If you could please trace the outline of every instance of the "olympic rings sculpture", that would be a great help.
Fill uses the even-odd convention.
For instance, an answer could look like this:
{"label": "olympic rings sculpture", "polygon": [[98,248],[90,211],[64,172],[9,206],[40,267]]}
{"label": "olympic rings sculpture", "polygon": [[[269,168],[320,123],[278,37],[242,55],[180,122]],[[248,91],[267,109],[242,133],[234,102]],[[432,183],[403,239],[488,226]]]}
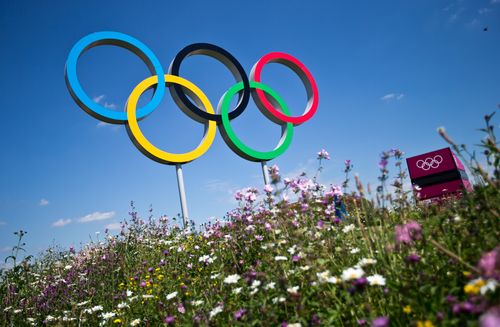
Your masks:
{"label": "olympic rings sculpture", "polygon": [[443,161],[443,159],[441,155],[437,155],[433,158],[429,157],[423,160],[418,160],[416,163],[416,167],[426,171],[430,170],[431,168],[435,169],[439,167],[439,166]]}
{"label": "olympic rings sculpture", "polygon": [[[78,41],[70,51],[65,68],[65,80],[70,93],[75,102],[90,115],[104,122],[115,124],[126,124],[128,133],[132,141],[141,152],[153,160],[167,164],[182,164],[192,161],[205,153],[210,147],[215,137],[217,125],[226,144],[238,155],[248,160],[257,162],[270,160],[284,153],[291,143],[294,127],[310,119],[316,112],[319,100],[318,90],[314,78],[306,67],[299,61],[290,55],[279,52],[273,52],[265,55],[253,66],[249,79],[240,63],[227,51],[213,44],[199,43],[188,45],[177,54],[171,63],[166,75],[158,59],[146,45],[131,36],[117,32],[104,31],[87,35]],[[138,84],[130,94],[124,112],[113,111],[93,101],[84,91],[77,76],[77,65],[79,57],[88,50],[101,45],[112,45],[121,47],[134,53],[145,63],[152,75]],[[165,86],[169,89],[171,95],[178,107],[187,115],[194,120],[205,125],[205,130],[201,143],[193,150],[182,154],[170,153],[158,148],[149,141],[140,130],[138,121],[151,114],[160,103],[165,94]],[[206,55],[218,60],[230,70],[237,82],[221,97],[216,112],[206,95],[196,85],[180,76],[180,67],[183,60],[190,55]],[[272,151],[262,152],[250,148],[239,139],[231,126],[230,121],[240,115],[248,105],[251,96],[258,109],[271,121],[281,126],[282,130],[279,143]],[[292,116],[284,100],[269,86],[261,82],[261,72],[267,63],[278,63],[286,66],[298,75],[305,87],[308,99],[304,113],[299,116]],[[154,92],[150,102],[143,107],[136,108],[140,95],[152,87]],[[238,101],[235,108],[230,110],[231,99],[238,93]]]}

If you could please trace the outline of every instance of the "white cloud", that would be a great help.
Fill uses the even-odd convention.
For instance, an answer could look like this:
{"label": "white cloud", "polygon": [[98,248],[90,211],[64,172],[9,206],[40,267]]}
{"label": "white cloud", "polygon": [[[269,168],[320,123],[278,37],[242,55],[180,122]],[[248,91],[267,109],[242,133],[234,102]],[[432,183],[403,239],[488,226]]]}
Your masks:
{"label": "white cloud", "polygon": [[491,3],[492,4],[496,4],[500,3],[500,0],[491,0],[490,4]]}
{"label": "white cloud", "polygon": [[111,126],[111,124],[101,121],[99,122],[98,122],[96,126],[99,128],[110,126]]}
{"label": "white cloud", "polygon": [[4,221],[0,221],[0,226],[1,226],[8,224]]}
{"label": "white cloud", "polygon": [[104,227],[107,229],[112,230],[121,230],[121,224],[119,222],[116,222],[108,224]]}
{"label": "white cloud", "polygon": [[40,206],[47,206],[50,202],[46,199],[42,198],[39,203]]}
{"label": "white cloud", "polygon": [[400,100],[406,95],[402,93],[390,93],[381,97],[380,100],[388,102],[394,100]]}
{"label": "white cloud", "polygon": [[93,101],[99,104],[102,104],[105,108],[109,109],[113,109],[117,107],[116,104],[112,103],[109,103],[106,101],[103,102],[106,96],[104,95],[100,95],[93,98]]}
{"label": "white cloud", "polygon": [[62,227],[69,224],[73,220],[69,219],[60,219],[52,223],[52,227]]}
{"label": "white cloud", "polygon": [[95,212],[87,215],[83,217],[77,219],[79,223],[85,223],[110,219],[115,216],[115,211],[110,211],[112,212]]}
{"label": "white cloud", "polygon": [[93,98],[93,100],[94,102],[99,103],[105,98],[105,95],[100,95]]}

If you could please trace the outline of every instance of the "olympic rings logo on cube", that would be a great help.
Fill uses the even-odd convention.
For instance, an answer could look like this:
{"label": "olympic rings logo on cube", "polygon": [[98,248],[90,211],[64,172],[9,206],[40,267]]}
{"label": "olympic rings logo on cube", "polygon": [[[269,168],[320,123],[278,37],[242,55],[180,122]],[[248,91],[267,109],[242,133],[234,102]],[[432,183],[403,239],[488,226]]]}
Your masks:
{"label": "olympic rings logo on cube", "polygon": [[[175,56],[166,74],[154,53],[144,44],[131,36],[117,32],[104,31],[87,35],[78,41],[71,50],[66,63],[65,72],[66,83],[73,100],[86,112],[99,120],[114,124],[125,124],[130,138],[139,150],[151,159],[164,164],[183,164],[194,160],[204,154],[211,146],[215,137],[217,125],[225,142],[237,155],[251,161],[259,162],[273,159],[285,152],[292,140],[294,128],[310,119],[317,111],[319,96],[315,80],[307,68],[298,60],[289,54],[278,52],[269,53],[258,60],[251,70],[249,79],[240,63],[227,51],[213,44],[199,43],[188,45]],[[152,75],[138,84],[130,94],[124,112],[113,111],[93,101],[84,91],[77,76],[77,63],[80,56],[89,49],[101,45],[112,45],[121,47],[134,53],[145,63]],[[138,121],[150,115],[160,103],[165,94],[166,86],[177,106],[192,119],[205,125],[205,132],[201,142],[194,150],[184,153],[170,153],[158,148],[149,141],[140,130]],[[204,92],[193,83],[179,76],[181,63],[186,57],[199,54],[209,56],[224,64],[231,72],[237,83],[221,96],[216,112]],[[237,136],[231,126],[230,121],[241,115],[248,105],[251,96],[257,107],[268,119],[282,127],[280,142],[273,150],[264,152],[254,150],[243,143]],[[261,72],[267,63],[279,63],[289,68],[298,75],[305,87],[308,101],[303,114],[299,116],[292,116],[285,102],[277,92],[267,85],[261,82]],[[136,108],[141,95],[151,87],[155,90],[150,101],[144,107]],[[230,111],[231,99],[238,93],[237,106]]]}
{"label": "olympic rings logo on cube", "polygon": [[443,161],[443,159],[441,155],[437,155],[433,158],[429,157],[423,160],[418,160],[416,163],[416,167],[426,171],[430,170],[431,168],[434,169],[438,168],[439,166]]}

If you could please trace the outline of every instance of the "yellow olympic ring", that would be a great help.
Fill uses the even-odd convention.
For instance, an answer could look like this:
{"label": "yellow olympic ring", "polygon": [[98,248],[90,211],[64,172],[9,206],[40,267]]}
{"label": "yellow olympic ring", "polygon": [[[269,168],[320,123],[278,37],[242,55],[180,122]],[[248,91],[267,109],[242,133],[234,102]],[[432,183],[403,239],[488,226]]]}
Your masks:
{"label": "yellow olympic ring", "polygon": [[[205,127],[204,135],[198,147],[189,152],[178,154],[166,152],[156,147],[144,136],[139,127],[136,113],[138,100],[143,93],[158,83],[158,76],[155,75],[145,79],[136,86],[130,95],[127,102],[126,108],[128,124],[127,129],[131,138],[138,149],[150,158],[161,163],[170,164],[183,164],[194,160],[204,154],[210,147],[214,140],[216,132],[216,122],[211,120],[204,123]],[[193,100],[208,113],[214,114],[214,110],[206,95],[195,85],[191,82],[181,77],[167,74],[165,74],[164,79],[166,83],[172,83],[180,85],[185,89]]]}

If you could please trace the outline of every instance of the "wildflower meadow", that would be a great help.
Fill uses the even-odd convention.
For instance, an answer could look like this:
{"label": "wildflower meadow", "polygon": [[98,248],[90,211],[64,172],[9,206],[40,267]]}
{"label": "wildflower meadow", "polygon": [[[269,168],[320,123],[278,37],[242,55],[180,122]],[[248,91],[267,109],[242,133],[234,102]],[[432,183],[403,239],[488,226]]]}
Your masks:
{"label": "wildflower meadow", "polygon": [[484,136],[476,152],[456,143],[440,128],[439,133],[466,164],[475,187],[473,192],[429,202],[416,202],[415,189],[409,188],[402,149],[391,149],[382,153],[378,167],[380,171],[378,185],[365,185],[353,172],[355,164],[348,160],[340,168],[345,174],[345,180],[327,186],[318,182],[323,167],[329,163],[330,155],[325,149],[317,153],[318,171],[314,176],[301,175],[294,178],[283,178],[276,164],[269,168],[272,183],[261,189],[245,188],[234,195],[240,204],[224,217],[198,227],[193,224],[187,228],[177,225],[178,219],[166,217],[142,217],[131,204],[130,218],[124,219],[119,234],[106,232],[97,240],[76,249],[51,248],[36,256],[28,256],[23,251],[24,231],[15,232],[18,242],[7,260],[13,267],[2,272],[0,279],[0,326],[358,326],[482,326],[487,327],[500,326],[500,153],[495,135],[492,114],[485,117]]}

